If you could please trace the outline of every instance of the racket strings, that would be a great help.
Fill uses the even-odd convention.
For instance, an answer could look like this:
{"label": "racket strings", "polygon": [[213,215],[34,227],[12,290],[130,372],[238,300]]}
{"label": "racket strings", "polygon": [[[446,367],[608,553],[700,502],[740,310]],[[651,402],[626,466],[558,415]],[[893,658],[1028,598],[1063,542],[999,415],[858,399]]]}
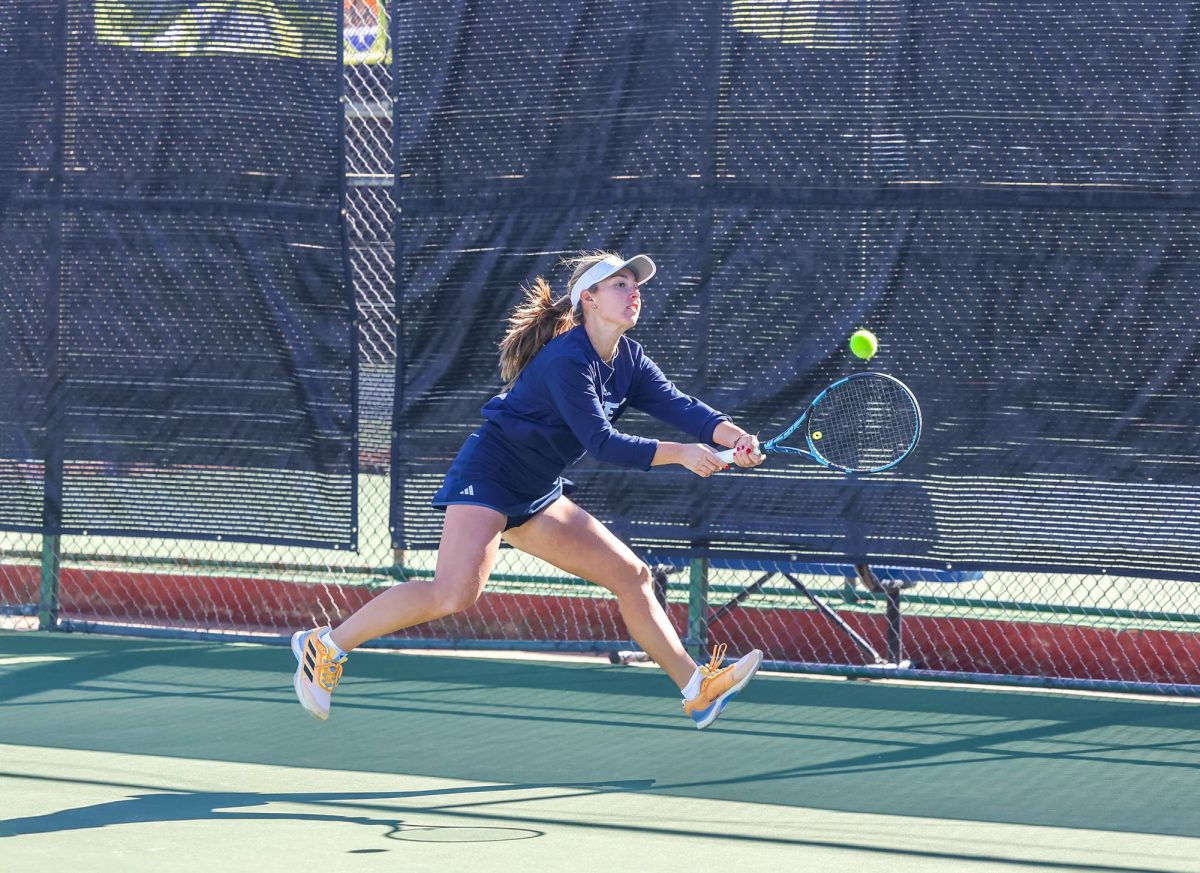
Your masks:
{"label": "racket strings", "polygon": [[904,456],[911,448],[919,430],[919,413],[911,394],[899,382],[884,378],[857,378],[840,383],[830,388],[811,411],[808,423],[808,439],[813,450],[832,465],[850,470],[867,471],[886,467]]}

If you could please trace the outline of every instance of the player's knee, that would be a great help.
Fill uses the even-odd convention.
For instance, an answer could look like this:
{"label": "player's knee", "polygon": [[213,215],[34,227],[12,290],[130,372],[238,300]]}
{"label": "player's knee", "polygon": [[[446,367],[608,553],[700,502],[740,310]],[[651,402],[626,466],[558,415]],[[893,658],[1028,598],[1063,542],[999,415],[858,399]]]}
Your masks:
{"label": "player's knee", "polygon": [[445,585],[440,587],[435,600],[435,611],[439,617],[451,615],[468,609],[476,603],[481,592],[473,586],[467,585]]}
{"label": "player's knee", "polygon": [[622,573],[608,587],[619,596],[630,596],[653,597],[654,581],[652,572],[646,564],[639,562],[629,566],[626,571]]}

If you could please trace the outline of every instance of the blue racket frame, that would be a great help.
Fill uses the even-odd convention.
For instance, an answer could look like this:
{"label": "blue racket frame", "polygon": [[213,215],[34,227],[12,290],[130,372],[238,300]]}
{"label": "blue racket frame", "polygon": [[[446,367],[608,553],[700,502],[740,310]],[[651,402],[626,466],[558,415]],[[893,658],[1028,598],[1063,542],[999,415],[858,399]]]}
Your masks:
{"label": "blue racket frame", "polygon": [[[870,474],[882,472],[893,468],[906,458],[916,446],[920,438],[922,427],[922,417],[920,407],[911,390],[898,379],[889,375],[873,371],[853,374],[833,382],[817,395],[805,411],[792,425],[775,437],[762,444],[759,451],[765,454],[785,454],[807,456],[828,468],[847,473],[860,474]],[[780,445],[805,423],[812,412],[832,390],[848,382],[864,378],[880,378],[888,380],[901,388],[911,401],[915,412],[916,424],[911,442],[895,460],[883,466],[866,469],[850,468],[835,464],[820,454],[809,435],[805,435],[806,449]]]}

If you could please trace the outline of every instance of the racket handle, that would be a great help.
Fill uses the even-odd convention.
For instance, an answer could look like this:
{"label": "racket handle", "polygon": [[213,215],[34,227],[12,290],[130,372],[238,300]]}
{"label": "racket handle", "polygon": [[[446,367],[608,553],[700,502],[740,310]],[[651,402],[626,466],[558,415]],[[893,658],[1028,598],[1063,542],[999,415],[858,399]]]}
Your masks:
{"label": "racket handle", "polygon": [[729,464],[733,462],[735,455],[735,449],[728,449],[716,453],[718,458],[724,463]]}

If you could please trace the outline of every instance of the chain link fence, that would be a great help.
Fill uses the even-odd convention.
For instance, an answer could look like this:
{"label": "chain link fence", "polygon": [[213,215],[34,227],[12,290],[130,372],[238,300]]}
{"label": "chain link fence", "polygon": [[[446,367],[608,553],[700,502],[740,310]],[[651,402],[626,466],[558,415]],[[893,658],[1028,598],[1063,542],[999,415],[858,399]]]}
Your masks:
{"label": "chain link fence", "polygon": [[[647,554],[659,595],[679,633],[697,655],[709,643],[728,642],[731,656],[758,646],[774,668],[866,676],[913,676],[1194,694],[1200,691],[1200,587],[1190,583],[1103,575],[1052,575],[1007,571],[979,573],[878,567],[670,559]],[[388,525],[390,492],[389,455],[396,355],[393,170],[389,59],[385,25],[373,2],[347,2],[347,37],[355,43],[345,66],[347,209],[351,265],[360,323],[359,547],[356,553],[218,542],[0,533],[0,626],[281,642],[296,628],[338,622],[385,587],[433,574],[436,553],[393,553]],[[378,644],[399,647],[509,648],[607,652],[614,662],[640,659],[608,591],[505,548],[485,594],[474,607],[458,615],[402,631]]]}

